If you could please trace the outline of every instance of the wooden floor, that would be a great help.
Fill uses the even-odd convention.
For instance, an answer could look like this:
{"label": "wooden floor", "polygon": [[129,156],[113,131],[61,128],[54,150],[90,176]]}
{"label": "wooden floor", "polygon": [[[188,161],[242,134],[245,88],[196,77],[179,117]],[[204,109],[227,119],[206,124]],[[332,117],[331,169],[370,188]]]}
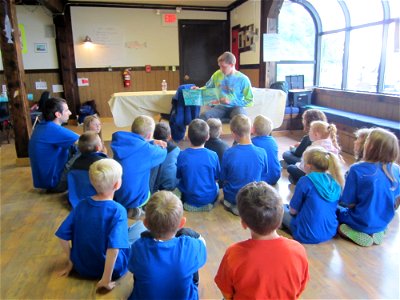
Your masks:
{"label": "wooden floor", "polygon": [[[71,277],[63,278],[57,276],[64,260],[63,252],[54,233],[60,224],[71,210],[64,195],[52,195],[33,188],[30,167],[15,167],[15,145],[3,143],[0,148],[1,154],[1,288],[0,299],[124,299],[130,294],[132,286],[132,275],[129,273],[118,281],[118,286],[112,291],[103,295],[95,293],[95,281]],[[310,263],[310,281],[301,298],[308,299],[399,299],[399,274],[400,250],[399,213],[397,212],[389,228],[383,245],[362,248],[340,238],[318,245],[305,245]],[[200,271],[200,299],[222,299],[221,295],[213,280],[222,257],[227,247],[233,243],[249,238],[249,233],[241,228],[239,218],[224,210],[220,204],[212,212],[198,213],[185,213],[188,226],[201,233],[207,241],[208,261]],[[287,181],[287,172],[283,171],[282,177],[276,186],[285,202],[289,202],[294,187]],[[277,136],[280,154],[291,144],[298,139],[298,136]],[[103,136],[107,141],[115,129],[111,123],[104,128]],[[78,133],[81,127],[74,128]],[[289,236],[280,231],[283,236]],[[181,146],[185,148],[185,141]],[[352,159],[346,155],[347,160]]]}

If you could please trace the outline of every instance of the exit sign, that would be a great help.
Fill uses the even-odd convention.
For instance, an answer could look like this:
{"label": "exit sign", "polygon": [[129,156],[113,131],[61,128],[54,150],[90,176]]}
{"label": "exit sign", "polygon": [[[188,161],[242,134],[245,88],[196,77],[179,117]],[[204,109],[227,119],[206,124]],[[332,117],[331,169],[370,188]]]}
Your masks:
{"label": "exit sign", "polygon": [[177,25],[177,15],[173,13],[162,14],[162,24],[166,26],[171,26]]}

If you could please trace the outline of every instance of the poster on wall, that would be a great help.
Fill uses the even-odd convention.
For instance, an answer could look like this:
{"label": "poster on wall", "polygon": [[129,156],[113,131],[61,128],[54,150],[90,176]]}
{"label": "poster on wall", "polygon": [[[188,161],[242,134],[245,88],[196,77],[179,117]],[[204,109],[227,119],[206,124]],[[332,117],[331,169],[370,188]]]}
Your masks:
{"label": "poster on wall", "polygon": [[23,54],[26,54],[28,52],[27,45],[26,37],[25,28],[23,24],[18,24],[18,26],[21,36],[20,34],[20,39],[22,51]]}
{"label": "poster on wall", "polygon": [[263,35],[263,51],[264,55],[263,57],[263,61],[266,62],[280,61],[280,56],[281,50],[280,52],[281,45],[280,38],[279,34],[275,33],[268,33]]}
{"label": "poster on wall", "polygon": [[36,83],[35,81],[35,86],[36,90],[47,90],[47,82],[43,81],[37,81]]}

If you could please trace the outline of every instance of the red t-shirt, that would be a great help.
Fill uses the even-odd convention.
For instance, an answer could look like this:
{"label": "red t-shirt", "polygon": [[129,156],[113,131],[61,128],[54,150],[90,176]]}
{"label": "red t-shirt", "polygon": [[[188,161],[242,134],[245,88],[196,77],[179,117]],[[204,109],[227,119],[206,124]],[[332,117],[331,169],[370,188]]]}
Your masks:
{"label": "red t-shirt", "polygon": [[271,240],[258,240],[250,239],[233,245],[228,248],[222,260],[215,279],[216,284],[222,292],[227,295],[233,295],[234,299],[297,299],[303,291],[309,278],[308,266],[308,262],[305,249],[299,242],[282,237]]}

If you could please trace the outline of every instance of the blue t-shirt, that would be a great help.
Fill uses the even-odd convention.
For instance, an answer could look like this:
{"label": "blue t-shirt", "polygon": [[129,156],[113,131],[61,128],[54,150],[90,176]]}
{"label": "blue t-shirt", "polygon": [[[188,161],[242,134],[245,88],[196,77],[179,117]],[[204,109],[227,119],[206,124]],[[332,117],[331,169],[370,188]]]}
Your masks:
{"label": "blue t-shirt", "polygon": [[133,133],[120,131],[114,133],[112,136],[111,148],[113,152],[114,158],[117,161],[122,165],[123,171],[121,188],[115,192],[115,200],[120,203],[126,208],[134,208],[139,207],[145,203],[149,197],[149,189],[150,173],[152,168],[161,164],[165,159],[167,154],[167,150],[144,140],[140,135]]}
{"label": "blue t-shirt", "polygon": [[167,151],[168,152],[166,158],[163,163],[156,167],[152,168],[151,172],[150,181],[150,185],[151,193],[157,192],[159,190],[166,190],[173,191],[177,186],[178,181],[176,177],[177,167],[177,159],[180,152],[180,147],[176,146],[171,142],[168,142]]}
{"label": "blue t-shirt", "polygon": [[[332,239],[336,235],[338,224],[336,214],[336,210],[338,202],[340,196],[340,192],[336,193],[335,199],[330,199],[328,200],[322,197],[313,183],[308,176],[304,176],[299,179],[292,198],[290,202],[290,207],[294,209],[298,212],[291,220],[290,227],[293,237],[302,243],[311,244],[315,244]],[[334,184],[340,189],[337,183]]]}
{"label": "blue t-shirt", "polygon": [[198,149],[188,148],[179,154],[177,162],[177,178],[180,179],[178,186],[179,190],[182,192],[184,201],[190,205],[200,207],[214,202],[219,192],[219,187],[216,181],[219,179],[220,173],[220,167],[218,155],[215,152],[205,148],[196,148]]}
{"label": "blue t-shirt", "polygon": [[347,176],[345,185],[341,200],[341,204],[345,206],[355,205],[353,208],[343,211],[339,214],[339,223],[345,223],[355,230],[369,234],[380,232],[385,230],[387,226],[393,218],[395,213],[394,205],[396,197],[400,195],[400,189],[399,185],[400,181],[399,168],[398,164],[389,164],[388,168],[392,170],[393,176],[397,182],[391,182],[384,172],[381,163],[360,162],[352,165]]}
{"label": "blue t-shirt", "polygon": [[78,140],[79,135],[72,131],[51,121],[45,121],[37,124],[29,141],[29,155],[34,187],[37,188],[50,189],[56,187],[61,177],[64,167],[68,160],[69,152],[70,147]]}
{"label": "blue t-shirt", "polygon": [[263,175],[268,173],[268,161],[266,151],[251,144],[243,145],[237,144],[226,151],[223,157],[221,169],[221,180],[223,183],[224,199],[236,205],[236,194],[242,187],[251,182],[256,181],[262,181]]}
{"label": "blue t-shirt", "polygon": [[263,175],[263,180],[272,185],[276,184],[279,179],[281,175],[281,166],[278,157],[278,146],[274,137],[270,136],[257,136],[252,138],[252,143],[256,146],[264,149],[266,152],[268,160],[268,173]]}
{"label": "blue t-shirt", "polygon": [[88,198],[79,202],[77,206],[73,209],[55,233],[57,237],[67,241],[72,240],[72,246],[70,258],[74,265],[74,269],[82,276],[92,278],[101,278],[104,270],[107,249],[115,248],[120,250],[118,254],[113,273],[113,280],[117,279],[126,273],[129,255],[128,228],[127,213],[125,208],[118,203],[112,200],[102,201],[96,201],[90,198]]}
{"label": "blue t-shirt", "polygon": [[166,299],[181,300],[199,299],[197,286],[193,283],[193,274],[199,270],[205,263],[207,257],[206,248],[204,244],[201,240],[187,236],[180,236],[167,241],[160,241],[150,238],[141,238],[132,245],[129,259],[128,270],[134,274],[134,287],[129,299]]}

